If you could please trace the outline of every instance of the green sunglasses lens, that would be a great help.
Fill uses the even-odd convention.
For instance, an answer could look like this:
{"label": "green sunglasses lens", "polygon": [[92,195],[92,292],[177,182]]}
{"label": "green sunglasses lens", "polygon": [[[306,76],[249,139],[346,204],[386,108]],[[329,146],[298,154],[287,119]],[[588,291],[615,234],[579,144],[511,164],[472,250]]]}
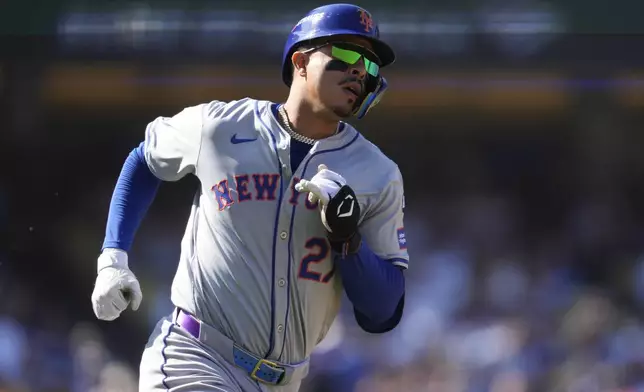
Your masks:
{"label": "green sunglasses lens", "polygon": [[[340,48],[336,46],[332,46],[332,56],[336,58],[349,64],[354,64],[358,62],[363,55],[362,54],[352,50]],[[379,70],[379,66],[374,62],[365,58],[364,59],[365,69],[370,75],[374,76],[378,76]]]}
{"label": "green sunglasses lens", "polygon": [[336,46],[332,46],[332,56],[349,64],[354,64],[360,60],[361,54],[351,50],[345,49],[340,48]]}
{"label": "green sunglasses lens", "polygon": [[365,58],[364,60],[365,66],[367,73],[368,73],[373,76],[378,76],[379,72],[379,68],[378,64],[377,64],[372,61]]}

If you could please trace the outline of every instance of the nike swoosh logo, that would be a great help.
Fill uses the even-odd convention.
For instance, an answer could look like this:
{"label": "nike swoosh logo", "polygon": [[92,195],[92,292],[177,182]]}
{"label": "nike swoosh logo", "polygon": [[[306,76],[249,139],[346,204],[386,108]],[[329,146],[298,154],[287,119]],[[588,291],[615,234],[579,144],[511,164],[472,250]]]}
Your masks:
{"label": "nike swoosh logo", "polygon": [[253,139],[248,139],[238,138],[236,133],[231,138],[231,143],[234,144],[238,144],[252,142],[258,139],[258,137],[252,138]]}

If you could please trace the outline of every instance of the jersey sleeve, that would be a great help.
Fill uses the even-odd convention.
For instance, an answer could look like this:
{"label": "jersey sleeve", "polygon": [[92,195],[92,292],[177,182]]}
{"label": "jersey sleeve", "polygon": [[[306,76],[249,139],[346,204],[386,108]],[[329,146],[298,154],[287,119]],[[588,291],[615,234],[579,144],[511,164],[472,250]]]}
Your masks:
{"label": "jersey sleeve", "polygon": [[145,136],[145,160],[150,170],[155,176],[164,181],[176,181],[188,174],[195,173],[199,152],[201,147],[204,118],[205,104],[186,108],[172,117],[159,117],[147,125]]}
{"label": "jersey sleeve", "polygon": [[402,176],[397,169],[396,176],[388,183],[373,206],[368,211],[360,227],[360,232],[365,242],[376,255],[397,265],[406,269],[408,266],[409,256],[408,256],[404,225],[404,192]]}

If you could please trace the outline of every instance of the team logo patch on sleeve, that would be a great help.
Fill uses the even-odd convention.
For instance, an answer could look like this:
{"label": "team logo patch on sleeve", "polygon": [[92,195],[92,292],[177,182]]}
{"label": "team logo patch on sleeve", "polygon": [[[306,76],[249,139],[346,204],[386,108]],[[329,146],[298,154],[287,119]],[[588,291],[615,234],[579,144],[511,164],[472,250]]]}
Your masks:
{"label": "team logo patch on sleeve", "polygon": [[397,229],[397,235],[399,247],[402,250],[407,249],[407,243],[405,233],[405,231],[403,227]]}

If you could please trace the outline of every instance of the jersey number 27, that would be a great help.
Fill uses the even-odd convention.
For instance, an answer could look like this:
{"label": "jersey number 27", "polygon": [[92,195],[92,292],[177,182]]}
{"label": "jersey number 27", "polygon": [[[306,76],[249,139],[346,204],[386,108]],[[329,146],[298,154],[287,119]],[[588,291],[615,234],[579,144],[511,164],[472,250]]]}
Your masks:
{"label": "jersey number 27", "polygon": [[314,271],[315,266],[329,257],[331,253],[329,244],[325,238],[317,237],[313,237],[306,241],[305,246],[310,252],[302,258],[299,269],[298,278],[323,283],[328,283],[335,273],[335,266],[331,268],[331,270],[326,273]]}

